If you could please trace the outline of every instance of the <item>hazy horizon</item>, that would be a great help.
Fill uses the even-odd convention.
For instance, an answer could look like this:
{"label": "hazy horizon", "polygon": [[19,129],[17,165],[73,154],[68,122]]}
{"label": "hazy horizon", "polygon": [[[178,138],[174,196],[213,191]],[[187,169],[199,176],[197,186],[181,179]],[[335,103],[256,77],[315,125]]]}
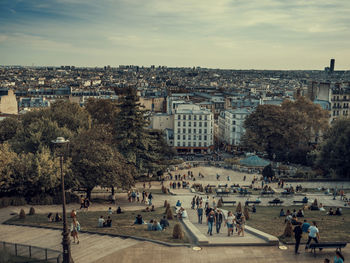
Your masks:
{"label": "hazy horizon", "polygon": [[193,1],[178,0],[169,2],[158,0],[143,1],[139,0],[49,0],[45,1],[35,0],[3,0],[0,4],[0,64],[31,66],[73,65],[79,67],[102,67],[108,65],[115,67],[119,65],[163,65],[169,67],[197,67],[217,69],[248,70],[322,70],[328,66],[331,58],[335,59],[335,70],[350,70],[350,2],[339,0],[332,1],[318,0],[303,1],[271,0],[219,0],[214,2],[209,0]]}

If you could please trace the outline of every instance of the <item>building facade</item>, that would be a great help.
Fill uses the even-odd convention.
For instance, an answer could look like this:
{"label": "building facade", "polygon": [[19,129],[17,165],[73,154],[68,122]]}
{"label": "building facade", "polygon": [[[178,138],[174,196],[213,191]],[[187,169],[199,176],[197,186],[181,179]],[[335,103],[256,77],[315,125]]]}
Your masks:
{"label": "building facade", "polygon": [[207,153],[211,152],[214,148],[214,126],[214,115],[210,110],[201,108],[200,106],[193,104],[182,104],[177,107],[174,116],[174,146],[178,153]]}
{"label": "building facade", "polygon": [[16,98],[16,96],[13,91],[14,90],[1,90],[0,95],[0,113],[3,114],[18,114],[18,106]]}

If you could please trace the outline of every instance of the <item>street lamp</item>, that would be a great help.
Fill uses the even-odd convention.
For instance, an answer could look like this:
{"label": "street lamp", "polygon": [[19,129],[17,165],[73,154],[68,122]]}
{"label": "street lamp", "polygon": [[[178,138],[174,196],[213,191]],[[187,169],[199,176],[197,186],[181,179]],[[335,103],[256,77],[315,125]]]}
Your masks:
{"label": "street lamp", "polygon": [[58,156],[60,157],[60,164],[61,180],[62,198],[63,220],[63,231],[62,235],[63,235],[62,241],[63,251],[63,263],[73,263],[73,259],[71,258],[70,241],[69,234],[67,226],[66,210],[65,189],[64,183],[63,168],[64,149],[64,146],[67,145],[68,147],[69,140],[66,140],[62,137],[57,137],[57,139],[52,141],[56,146],[56,148],[61,148],[58,152]]}

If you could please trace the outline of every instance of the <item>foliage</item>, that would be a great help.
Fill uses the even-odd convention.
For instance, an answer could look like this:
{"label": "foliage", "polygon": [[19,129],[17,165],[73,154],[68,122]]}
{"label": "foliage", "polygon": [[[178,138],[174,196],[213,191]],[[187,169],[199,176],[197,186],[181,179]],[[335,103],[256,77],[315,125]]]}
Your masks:
{"label": "foliage", "polygon": [[85,108],[90,115],[94,124],[99,124],[108,125],[112,127],[119,111],[118,104],[117,102],[112,100],[92,99],[88,99],[87,103]]}
{"label": "foliage", "polygon": [[[326,130],[328,126],[328,113],[319,106],[314,104],[310,101],[300,96],[296,101],[292,101],[286,100],[281,106],[269,105],[261,105],[257,107],[256,111],[247,117],[244,124],[246,132],[242,139],[242,145],[253,151],[266,151],[271,159],[275,156],[277,160],[289,160],[289,161],[305,163],[306,154],[302,160],[295,158],[294,152],[298,152],[301,148],[305,153],[311,150],[310,144],[318,135]],[[291,155],[288,153],[292,151]]]}
{"label": "foliage", "polygon": [[181,225],[178,223],[174,225],[173,234],[173,238],[178,239],[183,239],[184,237],[184,235]]}
{"label": "foliage", "polygon": [[25,219],[26,217],[26,215],[24,209],[21,209],[19,214],[19,218],[21,219]]}
{"label": "foliage", "polygon": [[265,166],[262,172],[263,177],[271,178],[275,176],[275,173],[273,169],[272,168],[271,164],[268,164],[270,165]]}
{"label": "foliage", "polygon": [[9,206],[20,206],[25,205],[27,204],[26,200],[22,197],[18,197],[12,196],[14,197],[4,197],[0,198],[0,208],[6,207]]}
{"label": "foliage", "polygon": [[241,213],[242,211],[242,206],[240,201],[237,206],[236,211],[237,213]]}
{"label": "foliage", "polygon": [[11,139],[16,135],[17,131],[21,125],[20,121],[16,118],[12,117],[8,117],[1,121],[0,122],[0,143],[2,143]]}
{"label": "foliage", "polygon": [[350,178],[350,119],[342,119],[336,121],[332,126],[332,127],[324,136],[325,140],[321,148],[317,161],[317,165],[329,173],[333,170],[339,178],[348,179]]}
{"label": "foliage", "polygon": [[30,215],[34,215],[35,214],[35,210],[34,207],[30,207],[29,214]]}
{"label": "foliage", "polygon": [[286,237],[291,237],[292,235],[292,231],[293,233],[292,229],[292,225],[290,221],[287,221],[284,232],[283,236]]}

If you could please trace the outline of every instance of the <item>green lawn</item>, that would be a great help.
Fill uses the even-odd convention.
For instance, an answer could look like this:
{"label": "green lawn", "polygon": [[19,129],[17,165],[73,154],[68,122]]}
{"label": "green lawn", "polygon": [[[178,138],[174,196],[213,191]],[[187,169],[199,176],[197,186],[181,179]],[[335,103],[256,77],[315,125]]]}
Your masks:
{"label": "green lawn", "polygon": [[[112,222],[112,228],[98,228],[97,225],[98,219],[102,214],[106,220],[108,215],[107,211],[93,212],[78,212],[77,217],[81,225],[81,230],[124,235],[142,237],[150,239],[173,243],[190,243],[186,233],[186,231],[184,240],[172,239],[173,228],[176,223],[179,223],[178,219],[170,220],[169,219],[170,227],[163,231],[147,231],[147,225],[132,225],[137,215],[141,214],[145,222],[149,222],[150,219],[155,219],[159,222],[164,214],[165,208],[157,208],[155,212],[128,211],[121,214],[111,214]],[[36,225],[53,227],[56,228],[62,228],[62,223],[48,222],[46,214],[36,214],[31,216],[27,215],[25,220],[21,220],[17,215],[6,222],[12,223],[37,226]],[[69,217],[69,228],[71,221]]]}
{"label": "green lawn", "polygon": [[[305,218],[298,219],[302,221],[306,218],[309,223],[313,221],[317,222],[320,233],[321,242],[326,242],[341,241],[350,242],[350,209],[343,209],[343,216],[328,216],[325,211],[318,211],[304,210]],[[257,214],[250,213],[251,219],[246,223],[250,226],[275,236],[279,237],[281,241],[288,242],[294,242],[294,238],[286,238],[282,236],[285,228],[284,217],[280,219],[279,214],[281,207],[261,207],[257,206]],[[290,207],[283,207],[286,212],[287,208],[291,211],[300,209],[300,206],[292,206]],[[307,242],[307,235],[303,234],[302,242]]]}

